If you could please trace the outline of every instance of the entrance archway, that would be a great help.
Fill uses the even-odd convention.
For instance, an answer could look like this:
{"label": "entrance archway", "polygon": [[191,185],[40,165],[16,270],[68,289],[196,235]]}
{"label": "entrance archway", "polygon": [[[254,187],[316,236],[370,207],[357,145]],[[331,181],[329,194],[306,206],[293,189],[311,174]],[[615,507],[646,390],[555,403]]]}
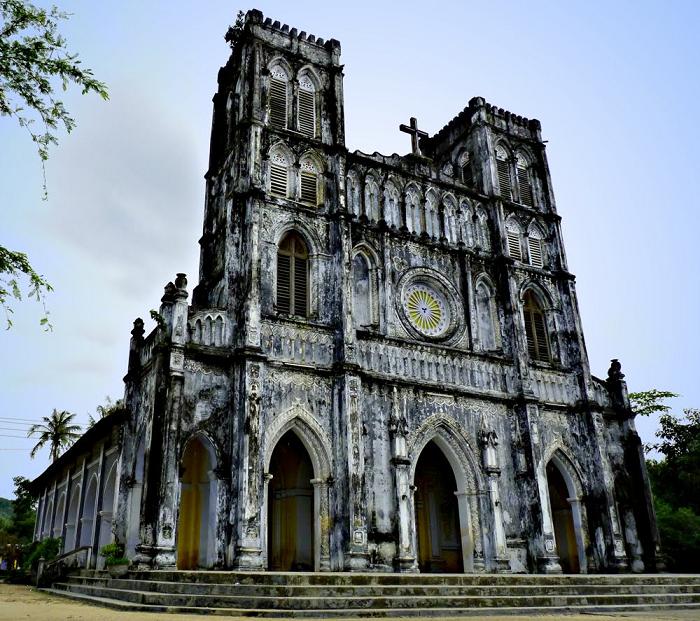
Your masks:
{"label": "entrance archway", "polygon": [[447,459],[436,443],[430,440],[421,453],[415,469],[415,504],[418,551],[418,565],[421,572],[435,573],[448,572],[462,572],[464,568],[460,529],[458,501],[455,495],[457,486],[453,470]]}
{"label": "entrance archway", "polygon": [[551,512],[554,532],[560,563],[563,573],[580,573],[579,550],[578,551],[576,532],[573,513],[570,500],[571,496],[565,478],[553,460],[548,463],[546,468]]}
{"label": "entrance archway", "polygon": [[180,498],[177,533],[177,569],[192,569],[211,566],[214,562],[215,552],[216,506],[216,480],[213,474],[215,465],[213,456],[201,438],[195,437],[188,442],[181,461]]}
{"label": "entrance archway", "polygon": [[283,571],[314,571],[314,490],[311,482],[314,477],[313,465],[306,449],[301,441],[294,432],[290,430],[284,434],[275,447],[270,460],[269,473],[272,477],[268,485],[268,566],[270,570]]}

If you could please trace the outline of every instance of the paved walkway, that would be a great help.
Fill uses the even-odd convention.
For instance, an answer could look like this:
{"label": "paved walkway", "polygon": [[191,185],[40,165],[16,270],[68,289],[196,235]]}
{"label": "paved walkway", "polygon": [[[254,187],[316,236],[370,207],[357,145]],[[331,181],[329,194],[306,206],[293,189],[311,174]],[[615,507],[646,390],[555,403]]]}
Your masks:
{"label": "paved walkway", "polygon": [[[201,615],[167,614],[118,611],[73,601],[60,597],[52,596],[27,586],[9,585],[0,583],[0,621],[152,621],[201,621],[205,618]],[[591,615],[543,616],[536,617],[524,616],[486,616],[477,618],[487,621],[523,621],[534,619],[549,621],[562,618],[566,621],[610,621],[623,619],[627,621],[698,621],[700,617],[700,610],[685,611],[654,613],[621,613],[616,615],[602,614]],[[444,621],[462,621],[465,617],[444,617]],[[230,617],[217,617],[217,619],[239,619],[248,621],[252,618]],[[411,617],[403,621],[419,621],[419,617]],[[390,621],[402,621],[399,617]],[[430,618],[439,621],[437,617]]]}

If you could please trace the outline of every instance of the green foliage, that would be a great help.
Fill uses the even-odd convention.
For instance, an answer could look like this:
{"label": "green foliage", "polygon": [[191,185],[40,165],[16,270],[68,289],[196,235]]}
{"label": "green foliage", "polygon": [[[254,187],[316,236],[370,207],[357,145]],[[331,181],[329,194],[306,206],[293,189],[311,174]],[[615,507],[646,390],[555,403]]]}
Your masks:
{"label": "green foliage", "polygon": [[669,571],[680,572],[697,572],[700,568],[700,516],[688,507],[675,508],[661,498],[656,498],[655,505],[658,525],[660,534],[662,549],[666,556]]}
{"label": "green foliage", "polygon": [[105,557],[105,566],[127,565],[130,563],[130,560],[124,556],[124,546],[120,543],[115,542],[104,546],[100,549],[100,555]]}
{"label": "green foliage", "polygon": [[674,415],[661,400],[675,396],[671,393],[655,390],[644,393],[633,393],[639,408],[646,414],[660,412],[659,427],[655,435],[658,441],[648,447],[659,452],[664,458],[659,461],[647,461],[647,467],[653,490],[662,550],[666,554],[668,567],[671,571],[700,571],[700,483],[700,409],[686,409],[682,416]]}
{"label": "green foliage", "polygon": [[156,323],[159,329],[167,330],[167,324],[164,317],[157,311],[152,308],[149,312],[150,316]]}
{"label": "green foliage", "polygon": [[26,436],[38,435],[39,440],[30,453],[31,458],[34,458],[37,452],[47,444],[50,446],[50,454],[52,461],[57,461],[62,448],[66,448],[72,445],[75,440],[80,436],[81,429],[79,425],[71,424],[76,415],[65,411],[58,411],[54,409],[50,417],[43,417],[44,424],[34,424],[30,428]]}
{"label": "green foliage", "polygon": [[[66,91],[70,83],[78,86],[84,95],[93,91],[106,101],[109,96],[105,84],[95,79],[91,70],[83,67],[77,55],[68,50],[67,43],[58,30],[60,21],[68,19],[69,15],[53,6],[49,9],[40,8],[25,0],[0,0],[0,117],[14,118],[21,128],[25,129],[36,146],[42,170],[43,199],[47,198],[45,163],[48,159],[50,146],[58,144],[57,132],[61,127],[69,132],[77,125],[56,94],[56,86]],[[28,297],[34,297],[44,306],[45,295],[52,291],[52,287],[30,264],[26,254],[0,246],[0,304],[5,314],[8,330],[12,325],[10,300],[22,300],[21,280],[27,280]],[[52,329],[45,306],[40,323],[46,331]]]}
{"label": "green foliage", "polygon": [[0,520],[6,519],[10,519],[12,515],[12,500],[0,497]]}
{"label": "green foliage", "polygon": [[241,34],[242,34],[245,22],[245,15],[243,11],[239,10],[237,14],[236,19],[233,25],[229,27],[224,37],[226,42],[231,46],[232,50],[240,38]]}
{"label": "green foliage", "polygon": [[118,399],[114,402],[109,396],[105,396],[105,405],[98,405],[96,408],[97,417],[93,417],[93,415],[89,414],[88,428],[93,427],[97,421],[110,415],[123,411],[125,407],[123,399]]}
{"label": "green foliage", "polygon": [[[0,115],[14,117],[22,128],[26,128],[36,146],[42,163],[48,159],[50,146],[59,144],[55,133],[61,126],[69,133],[75,126],[75,121],[65,108],[63,103],[56,98],[55,87],[59,84],[64,92],[72,82],[80,88],[83,94],[94,92],[105,100],[109,99],[106,85],[95,79],[91,70],[83,68],[77,55],[68,50],[66,41],[58,31],[59,21],[68,19],[69,15],[54,6],[47,10],[35,6],[26,0],[0,0],[0,91]],[[36,130],[37,120],[41,127]]]}
{"label": "green foliage", "polygon": [[15,535],[20,543],[29,543],[32,539],[34,530],[36,515],[35,511],[36,507],[36,500],[33,494],[30,490],[30,480],[24,477],[18,476],[13,478],[15,498],[12,502],[12,517],[9,532]]}
{"label": "green foliage", "polygon": [[680,396],[672,392],[655,389],[650,390],[639,392],[633,392],[629,394],[632,409],[637,415],[647,416],[654,413],[665,413],[670,411],[671,407],[661,402],[664,400]]}
{"label": "green foliage", "polygon": [[34,542],[29,545],[23,564],[24,571],[36,570],[40,558],[43,558],[47,561],[53,560],[57,555],[60,549],[61,538],[48,538],[38,542]]}
{"label": "green foliage", "polygon": [[42,275],[38,274],[30,264],[26,254],[16,251],[12,251],[0,246],[0,303],[5,315],[7,329],[12,327],[11,317],[13,310],[10,305],[10,299],[22,300],[22,292],[19,279],[25,278],[28,282],[28,297],[32,298],[41,303],[44,311],[40,323],[46,331],[52,330],[45,304],[45,294],[51,292],[53,288]]}

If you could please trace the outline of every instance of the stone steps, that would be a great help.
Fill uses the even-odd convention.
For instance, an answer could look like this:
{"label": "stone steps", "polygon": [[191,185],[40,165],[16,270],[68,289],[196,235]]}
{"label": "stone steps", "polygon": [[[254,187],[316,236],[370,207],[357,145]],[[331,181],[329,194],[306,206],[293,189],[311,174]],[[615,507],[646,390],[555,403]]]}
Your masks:
{"label": "stone steps", "polygon": [[700,576],[688,575],[539,576],[535,575],[455,575],[308,573],[283,573],[135,571],[120,579],[111,579],[105,572],[83,571],[53,586],[52,592],[116,608],[158,612],[179,612],[257,616],[341,617],[346,616],[436,616],[630,611],[691,608],[700,610]]}

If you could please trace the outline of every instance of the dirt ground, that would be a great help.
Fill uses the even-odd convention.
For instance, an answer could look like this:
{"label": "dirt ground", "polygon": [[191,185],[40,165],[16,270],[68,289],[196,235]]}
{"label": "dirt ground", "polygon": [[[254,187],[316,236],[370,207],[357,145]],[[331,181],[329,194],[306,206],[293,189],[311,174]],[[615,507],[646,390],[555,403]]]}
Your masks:
{"label": "dirt ground", "polygon": [[[202,621],[203,615],[166,614],[118,611],[73,601],[60,597],[52,596],[27,586],[0,584],[0,621],[142,621],[156,620],[175,621]],[[700,609],[689,611],[660,612],[652,613],[622,613],[615,615],[604,614],[530,617],[526,616],[498,616],[478,617],[486,621],[524,621],[530,619],[551,620],[562,618],[568,621],[608,621],[623,619],[627,621],[697,621],[700,617]],[[217,619],[244,619],[240,617],[217,617]],[[465,619],[464,617],[448,618],[444,621]],[[412,617],[409,621],[418,621],[419,617]],[[402,621],[396,617],[393,621]]]}

